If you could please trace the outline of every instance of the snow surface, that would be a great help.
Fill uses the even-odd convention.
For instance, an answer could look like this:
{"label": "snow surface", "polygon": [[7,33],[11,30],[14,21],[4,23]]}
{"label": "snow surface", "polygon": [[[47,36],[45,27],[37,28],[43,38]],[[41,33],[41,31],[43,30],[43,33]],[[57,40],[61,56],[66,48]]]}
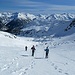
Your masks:
{"label": "snow surface", "polygon": [[[17,37],[11,34],[5,32],[1,32],[0,30],[0,75],[75,75],[75,34],[70,35],[70,36],[56,38],[48,37],[50,38],[43,37],[45,38],[40,38],[36,39],[23,37]],[[45,57],[45,53],[44,48],[47,46],[49,46],[50,51],[49,53],[49,57],[47,60]],[[33,58],[31,55],[31,46],[34,45],[35,45],[36,48],[35,55]],[[26,52],[24,48],[26,46],[27,46],[28,46],[28,50]]]}

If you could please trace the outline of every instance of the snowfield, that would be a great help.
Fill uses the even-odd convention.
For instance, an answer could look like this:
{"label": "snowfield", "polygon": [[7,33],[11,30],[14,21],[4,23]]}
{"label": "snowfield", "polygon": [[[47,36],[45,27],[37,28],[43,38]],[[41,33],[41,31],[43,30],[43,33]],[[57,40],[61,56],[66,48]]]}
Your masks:
{"label": "snowfield", "polygon": [[[39,39],[38,40],[40,41],[36,42],[37,40],[36,38],[36,40],[32,38],[22,37],[17,37],[11,34],[4,32],[0,31],[0,75],[75,75],[75,34],[73,34],[69,36],[62,37],[56,38],[46,38],[46,39],[42,41],[42,39],[43,39],[45,38]],[[45,53],[44,48],[47,46],[49,46],[50,51],[49,53],[49,57],[47,60],[45,57]],[[31,55],[31,46],[34,45],[35,45],[36,48],[35,55],[33,58]],[[26,52],[24,48],[26,46],[27,46],[28,46],[28,50]]]}

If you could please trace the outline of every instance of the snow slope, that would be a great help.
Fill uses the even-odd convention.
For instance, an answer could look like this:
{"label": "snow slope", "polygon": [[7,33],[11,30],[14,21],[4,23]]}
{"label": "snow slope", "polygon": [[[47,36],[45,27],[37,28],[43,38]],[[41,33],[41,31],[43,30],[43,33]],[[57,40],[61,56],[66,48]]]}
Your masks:
{"label": "snow slope", "polygon": [[[75,75],[75,66],[74,68],[75,62],[75,57],[74,59],[75,53],[75,34],[69,36],[56,38],[48,37],[50,38],[40,38],[36,39],[30,38],[21,37],[17,37],[8,33],[4,32],[1,32],[0,30],[0,43],[1,41],[0,46],[0,75]],[[47,46],[49,46],[50,51],[49,54],[49,58],[47,59],[45,59],[45,55],[44,48]],[[31,55],[31,49],[30,49],[33,44],[34,44],[36,48],[35,55],[33,58]],[[26,51],[24,50],[24,46],[26,45],[28,46],[28,50]],[[37,41],[39,42],[36,42]]]}

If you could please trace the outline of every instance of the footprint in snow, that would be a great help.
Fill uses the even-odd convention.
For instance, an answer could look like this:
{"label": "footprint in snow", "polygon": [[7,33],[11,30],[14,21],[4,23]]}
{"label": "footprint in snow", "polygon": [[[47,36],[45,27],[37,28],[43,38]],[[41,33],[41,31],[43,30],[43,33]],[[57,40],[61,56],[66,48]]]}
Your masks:
{"label": "footprint in snow", "polygon": [[60,70],[57,72],[62,73],[62,69],[58,69]]}
{"label": "footprint in snow", "polygon": [[0,70],[3,71],[9,68],[9,66],[5,66]]}
{"label": "footprint in snow", "polygon": [[57,66],[53,67],[55,68],[56,71],[58,67]]}
{"label": "footprint in snow", "polygon": [[67,73],[65,73],[65,75],[70,75]]}
{"label": "footprint in snow", "polygon": [[33,65],[31,65],[31,68],[33,68]]}
{"label": "footprint in snow", "polygon": [[54,66],[54,63],[52,63],[52,66]]}
{"label": "footprint in snow", "polygon": [[65,64],[68,65],[68,63]]}
{"label": "footprint in snow", "polygon": [[28,68],[24,69],[27,70],[28,70]]}
{"label": "footprint in snow", "polygon": [[31,63],[34,64],[34,61]]}

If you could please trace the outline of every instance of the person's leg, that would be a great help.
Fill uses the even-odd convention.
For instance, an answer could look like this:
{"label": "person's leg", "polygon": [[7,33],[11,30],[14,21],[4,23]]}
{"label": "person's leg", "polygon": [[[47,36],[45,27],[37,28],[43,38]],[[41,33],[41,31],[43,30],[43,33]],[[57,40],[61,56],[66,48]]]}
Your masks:
{"label": "person's leg", "polygon": [[34,51],[32,51],[32,56],[34,56]]}
{"label": "person's leg", "polygon": [[48,52],[47,54],[47,59],[48,57]]}
{"label": "person's leg", "polygon": [[32,57],[33,55],[33,50],[32,52]]}
{"label": "person's leg", "polygon": [[48,58],[48,52],[46,52],[46,58]]}
{"label": "person's leg", "polygon": [[47,58],[47,51],[46,54],[45,58]]}

